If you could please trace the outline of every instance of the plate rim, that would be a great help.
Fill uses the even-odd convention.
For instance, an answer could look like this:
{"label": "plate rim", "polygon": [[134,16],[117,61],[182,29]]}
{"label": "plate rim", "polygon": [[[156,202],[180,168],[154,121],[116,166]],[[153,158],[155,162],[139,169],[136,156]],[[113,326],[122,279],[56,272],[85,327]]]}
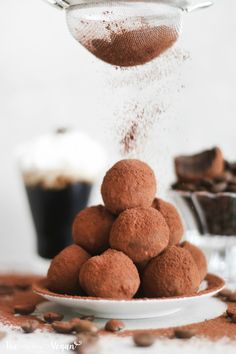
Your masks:
{"label": "plate rim", "polygon": [[182,301],[197,299],[213,296],[224,289],[225,285],[224,279],[219,276],[214,274],[208,273],[205,279],[206,280],[213,278],[216,282],[217,280],[219,285],[209,289],[208,288],[199,292],[196,294],[187,295],[183,296],[165,297],[155,298],[143,298],[121,299],[117,299],[94,297],[89,296],[73,295],[67,295],[53,292],[47,289],[45,285],[48,279],[45,277],[33,284],[32,288],[35,293],[43,297],[68,300],[87,301],[98,302],[108,302],[112,303],[116,302],[123,303],[141,303],[145,302],[146,303],[169,302],[173,302],[177,300]]}

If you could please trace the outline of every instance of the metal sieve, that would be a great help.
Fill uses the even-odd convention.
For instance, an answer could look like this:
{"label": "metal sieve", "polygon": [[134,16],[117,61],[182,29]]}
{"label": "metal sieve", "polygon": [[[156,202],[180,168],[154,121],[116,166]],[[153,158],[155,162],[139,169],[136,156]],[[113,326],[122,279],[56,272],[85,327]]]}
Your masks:
{"label": "metal sieve", "polygon": [[211,1],[159,0],[105,0],[43,0],[54,6],[65,10],[68,28],[75,39],[92,53],[104,61],[114,65],[123,66],[132,66],[142,64],[153,59],[161,54],[175,43],[180,34],[182,26],[182,16],[184,12],[191,12],[195,10],[208,7],[214,3]]}

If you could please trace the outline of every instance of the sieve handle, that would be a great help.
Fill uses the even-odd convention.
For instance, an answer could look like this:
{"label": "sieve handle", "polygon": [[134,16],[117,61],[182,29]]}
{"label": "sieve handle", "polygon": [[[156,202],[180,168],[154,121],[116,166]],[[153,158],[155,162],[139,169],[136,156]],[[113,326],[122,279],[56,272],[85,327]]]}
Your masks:
{"label": "sieve handle", "polygon": [[181,1],[175,2],[176,6],[177,6],[182,10],[186,12],[192,12],[199,9],[203,9],[212,5],[213,5],[213,1],[209,0],[183,0]]}
{"label": "sieve handle", "polygon": [[68,9],[71,5],[69,1],[67,0],[42,0],[44,1],[51,5],[51,6],[61,9]]}
{"label": "sieve handle", "polygon": [[213,1],[209,0],[157,0],[158,2],[173,6],[178,8],[182,10],[182,11],[189,12],[196,11],[194,10],[205,8],[210,6],[213,5]]}
{"label": "sieve handle", "polygon": [[213,1],[207,0],[205,1],[190,1],[187,5],[182,8],[184,11],[188,12],[192,12],[196,10],[205,8],[209,7],[213,5]]}

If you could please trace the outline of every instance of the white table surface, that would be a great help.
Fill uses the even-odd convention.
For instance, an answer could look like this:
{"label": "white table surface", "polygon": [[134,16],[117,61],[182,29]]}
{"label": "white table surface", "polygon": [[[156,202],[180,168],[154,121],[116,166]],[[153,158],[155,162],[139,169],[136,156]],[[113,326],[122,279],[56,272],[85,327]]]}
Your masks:
{"label": "white table surface", "polygon": [[[137,353],[155,354],[159,353],[164,354],[204,354],[234,354],[236,342],[232,343],[226,338],[216,342],[211,342],[207,340],[202,340],[195,338],[184,341],[175,339],[169,340],[157,340],[153,346],[148,348],[138,348],[134,345],[131,337],[120,338],[109,335],[100,339],[99,351],[96,348],[96,353],[90,353],[93,354],[110,354]],[[32,334],[23,334],[18,331],[11,329],[7,329],[7,335],[0,343],[0,353],[3,354],[7,353],[32,354],[45,353],[50,354],[71,352],[68,349],[68,344],[72,342],[74,338],[73,336],[48,333],[43,333],[38,331]]]}

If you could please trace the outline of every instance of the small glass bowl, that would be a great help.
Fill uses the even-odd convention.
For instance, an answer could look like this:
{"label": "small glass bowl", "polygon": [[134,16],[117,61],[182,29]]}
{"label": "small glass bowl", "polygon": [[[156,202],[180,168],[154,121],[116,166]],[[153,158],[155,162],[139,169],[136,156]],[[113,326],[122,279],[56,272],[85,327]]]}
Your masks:
{"label": "small glass bowl", "polygon": [[192,192],[176,190],[171,190],[171,194],[177,205],[182,213],[187,229],[191,229],[195,228],[203,235],[209,235],[236,236],[236,193],[228,192],[216,193],[216,194],[204,191],[198,191]]}
{"label": "small glass bowl", "polygon": [[208,261],[209,270],[225,277],[230,284],[236,285],[236,193],[228,192],[216,193],[212,193],[205,191],[196,191],[192,192],[179,190],[171,190],[170,194],[182,216],[186,230],[186,239],[203,249],[207,257]]}

